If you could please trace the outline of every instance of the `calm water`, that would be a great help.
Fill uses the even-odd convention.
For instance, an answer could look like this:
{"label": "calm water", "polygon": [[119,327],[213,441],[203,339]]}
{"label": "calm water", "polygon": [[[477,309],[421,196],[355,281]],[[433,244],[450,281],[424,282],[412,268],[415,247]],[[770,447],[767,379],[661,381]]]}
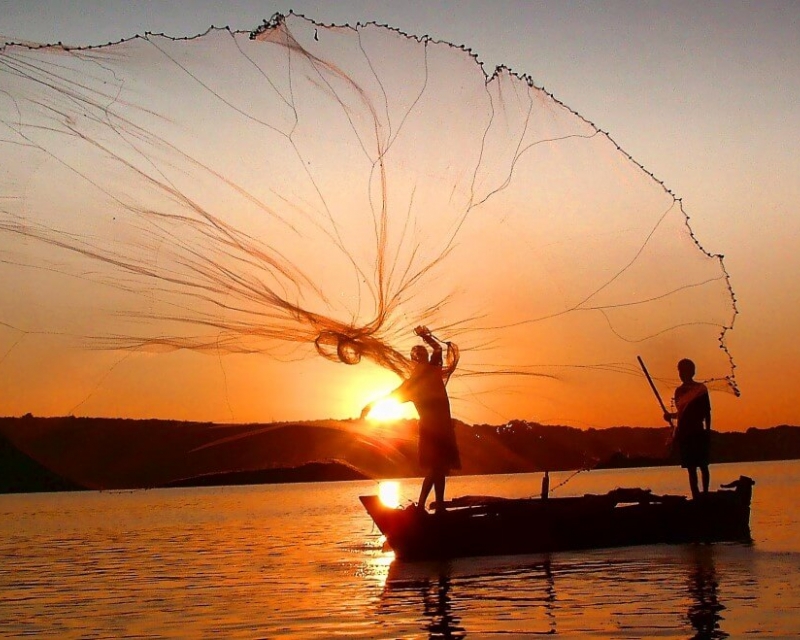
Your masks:
{"label": "calm water", "polygon": [[[460,560],[444,563],[400,563],[382,549],[382,541],[356,498],[377,488],[373,482],[90,493],[0,496],[0,638],[202,638],[214,636],[229,638],[517,638],[550,634],[560,637],[631,638],[790,638],[800,636],[800,517],[795,503],[800,490],[800,462],[713,466],[713,486],[747,474],[756,479],[751,526],[755,543],[644,547],[574,553]],[[578,475],[555,495],[572,495],[624,486],[646,486],[658,492],[686,492],[684,471],[674,468],[662,470],[595,471]],[[538,492],[538,475],[455,478],[449,485],[450,495],[470,492],[524,497]],[[417,494],[418,481],[406,481],[402,492],[409,498]],[[569,474],[555,474],[553,486]]]}

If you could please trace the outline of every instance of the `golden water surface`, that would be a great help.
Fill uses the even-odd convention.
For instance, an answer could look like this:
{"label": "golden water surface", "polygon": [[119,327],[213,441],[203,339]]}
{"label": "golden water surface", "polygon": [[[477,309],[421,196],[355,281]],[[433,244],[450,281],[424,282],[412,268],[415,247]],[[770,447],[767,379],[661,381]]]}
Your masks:
{"label": "golden water surface", "polygon": [[[358,495],[377,491],[376,482],[366,482],[0,496],[0,638],[205,638],[217,633],[224,638],[509,638],[540,636],[614,638],[788,638],[800,636],[800,519],[795,508],[800,486],[800,461],[712,466],[712,485],[746,474],[756,478],[752,519],[753,544],[655,546],[529,556],[466,559],[437,563],[401,563],[382,547],[382,539],[357,501]],[[556,495],[572,495],[624,486],[645,486],[657,491],[686,493],[684,471],[672,468],[584,472],[556,491]],[[538,475],[456,477],[447,485],[450,495],[473,493],[524,496],[538,493]],[[419,480],[403,480],[400,488],[405,500],[415,496]],[[552,474],[553,488],[570,475]]]}

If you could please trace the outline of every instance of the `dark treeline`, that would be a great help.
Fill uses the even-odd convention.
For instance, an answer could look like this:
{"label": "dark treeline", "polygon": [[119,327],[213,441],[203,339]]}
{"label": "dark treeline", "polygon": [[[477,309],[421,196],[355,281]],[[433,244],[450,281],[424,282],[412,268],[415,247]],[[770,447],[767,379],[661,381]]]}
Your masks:
{"label": "dark treeline", "polygon": [[[379,427],[356,421],[322,421],[260,425],[225,425],[152,420],[126,420],[83,418],[0,418],[0,493],[94,489],[112,489],[324,481],[418,476],[415,420]],[[456,425],[462,461],[461,474],[517,473],[592,468],[612,468],[677,464],[669,443],[669,429],[650,427],[617,427],[602,429],[585,429],[513,421],[503,425]],[[800,427],[786,425],[743,432],[713,432],[712,463],[794,459],[800,459]]]}
{"label": "dark treeline", "polygon": [[37,492],[71,491],[83,489],[83,487],[53,472],[17,449],[7,438],[0,434],[0,493]]}

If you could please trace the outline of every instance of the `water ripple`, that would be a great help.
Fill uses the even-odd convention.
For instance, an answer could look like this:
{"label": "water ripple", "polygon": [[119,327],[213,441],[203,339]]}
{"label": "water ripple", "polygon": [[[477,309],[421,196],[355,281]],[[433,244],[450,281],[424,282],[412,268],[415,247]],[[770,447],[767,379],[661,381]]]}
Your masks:
{"label": "water ripple", "polygon": [[[711,638],[740,637],[785,638],[800,635],[800,538],[791,500],[800,487],[800,476],[787,490],[785,478],[770,482],[765,464],[756,488],[769,496],[769,504],[753,514],[754,545],[735,544],[644,547],[531,556],[462,559],[448,562],[404,563],[395,559],[358,505],[357,495],[372,490],[372,483],[338,483],[321,486],[248,487],[0,497],[0,632],[0,638],[204,638],[214,632],[224,638],[473,638],[554,636],[612,638]],[[451,484],[464,493],[489,490],[492,482],[505,483],[497,492],[507,495],[526,490],[531,479],[515,479],[457,478]],[[610,484],[620,483],[620,471],[595,475]]]}

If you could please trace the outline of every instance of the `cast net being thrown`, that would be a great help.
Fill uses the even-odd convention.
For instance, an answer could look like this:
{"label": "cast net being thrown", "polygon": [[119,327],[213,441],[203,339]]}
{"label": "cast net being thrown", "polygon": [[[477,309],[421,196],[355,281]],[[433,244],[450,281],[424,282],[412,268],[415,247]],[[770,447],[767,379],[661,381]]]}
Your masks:
{"label": "cast net being thrown", "polygon": [[653,414],[653,402],[642,382],[635,355],[670,377],[679,358],[691,356],[712,388],[734,390],[733,365],[723,340],[736,312],[722,258],[705,252],[692,235],[680,201],[600,130],[525,77],[500,67],[490,76],[468,50],[371,24],[336,28],[291,15],[277,16],[253,33],[216,29],[188,40],[150,34],[95,48],[7,45],[0,52],[0,280],[0,379],[4,392],[0,413],[154,416],[204,420],[254,420],[353,416],[370,394],[345,399],[342,390],[407,371],[414,327],[423,324],[461,348],[461,362],[449,385],[455,416],[471,423],[514,418],[569,424],[637,424]]}

